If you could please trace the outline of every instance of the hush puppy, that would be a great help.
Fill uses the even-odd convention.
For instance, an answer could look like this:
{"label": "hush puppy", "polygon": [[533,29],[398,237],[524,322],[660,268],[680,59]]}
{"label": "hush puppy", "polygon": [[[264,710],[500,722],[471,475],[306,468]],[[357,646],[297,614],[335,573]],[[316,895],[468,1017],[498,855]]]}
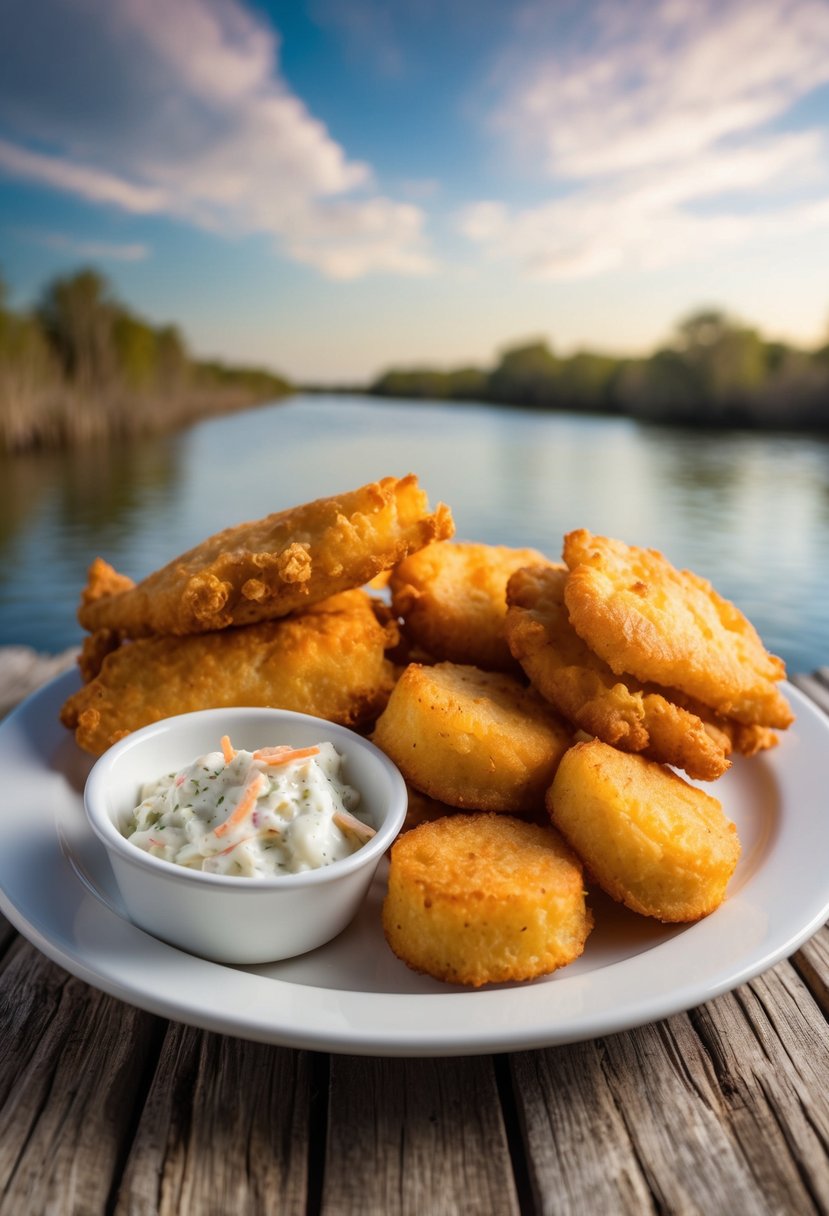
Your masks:
{"label": "hush puppy", "polygon": [[553,971],[580,956],[593,922],[586,904],[581,865],[556,831],[507,816],[488,814],[458,814],[423,824],[400,837],[392,848],[387,894],[382,913],[384,932],[392,951],[413,969],[447,982],[479,986],[486,983],[527,980]]}
{"label": "hush puppy", "polygon": [[394,568],[390,581],[393,609],[403,621],[407,639],[438,660],[473,665],[488,670],[513,670],[516,666],[504,636],[504,621],[506,613],[506,586],[510,575],[523,566],[544,562],[545,558],[537,550],[473,543],[438,542],[431,544],[408,556]]}
{"label": "hush puppy", "polygon": [[718,800],[689,784],[671,770],[639,755],[624,753],[597,740],[576,744],[563,758],[547,795],[547,807],[552,821],[582,861],[588,873],[605,892],[634,911],[667,922],[694,921],[714,911],[722,901],[741,852],[735,825],[727,819]]}
{"label": "hush puppy", "polygon": [[543,806],[545,793],[560,759],[572,741],[572,731],[539,696],[507,674],[485,672],[470,666],[444,663],[429,667],[410,663],[400,678],[375,726],[373,741],[397,764],[407,781],[432,798],[453,807],[525,814]]}

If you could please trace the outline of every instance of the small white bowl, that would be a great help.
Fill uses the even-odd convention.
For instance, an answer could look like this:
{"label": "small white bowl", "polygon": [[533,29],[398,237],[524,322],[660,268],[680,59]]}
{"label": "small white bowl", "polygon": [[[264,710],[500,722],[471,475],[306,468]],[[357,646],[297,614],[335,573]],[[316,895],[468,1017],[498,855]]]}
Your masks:
{"label": "small white bowl", "polygon": [[[127,914],[142,930],[194,954],[225,963],[247,964],[273,961],[302,954],[334,938],[353,919],[370,886],[378,863],[401,829],[407,809],[406,787],[400,772],[376,746],[348,729],[308,715],[269,708],[232,708],[201,711],[170,718],[133,732],[102,755],[90,772],[83,797],[91,826],[105,846]],[[329,740],[345,758],[343,779],[361,793],[360,812],[366,812],[377,834],[350,856],[319,869],[267,878],[224,876],[190,869],[155,857],[129,842],[121,830],[139,801],[141,784],[185,766],[208,751],[217,750],[223,734],[229,735],[235,747],[247,750],[281,744],[302,747]]]}

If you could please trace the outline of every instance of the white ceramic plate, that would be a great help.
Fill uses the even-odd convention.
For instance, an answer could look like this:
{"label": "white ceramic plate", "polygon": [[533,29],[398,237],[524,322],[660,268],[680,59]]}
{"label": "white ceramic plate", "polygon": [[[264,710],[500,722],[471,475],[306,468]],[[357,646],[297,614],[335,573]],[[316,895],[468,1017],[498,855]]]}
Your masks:
{"label": "white ceramic plate", "polygon": [[120,906],[107,857],[86,823],[81,792],[91,763],[58,722],[58,708],[78,683],[74,672],[58,678],[25,702],[0,725],[0,771],[4,784],[0,821],[0,910],[47,956],[92,985],[146,1010],[212,1030],[293,1047],[377,1055],[454,1055],[525,1049],[576,1041],[630,1028],[692,1007],[742,983],[793,952],[829,917],[829,721],[795,689],[786,687],[798,719],[777,749],[746,762],[739,759],[715,789],[738,828],[744,851],[723,907],[692,927],[666,927],[634,915],[595,895],[590,898],[597,924],[581,959],[547,979],[466,991],[411,973],[387,948],[378,922],[386,875],[382,867],[359,918],[335,941],[301,958],[259,967],[229,967],[201,960],[154,939],[128,922]]}

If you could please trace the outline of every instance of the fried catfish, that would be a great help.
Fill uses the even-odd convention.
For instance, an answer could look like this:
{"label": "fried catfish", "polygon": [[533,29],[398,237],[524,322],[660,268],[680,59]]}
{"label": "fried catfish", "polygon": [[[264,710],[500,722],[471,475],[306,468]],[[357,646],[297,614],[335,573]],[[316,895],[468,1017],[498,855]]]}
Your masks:
{"label": "fried catfish", "polygon": [[222,530],[135,585],[99,558],[92,565],[77,615],[81,625],[91,633],[110,628],[134,639],[161,633],[182,636],[279,618],[345,590],[360,587],[420,547],[452,536],[454,526],[450,509],[441,503],[431,513],[427,497],[413,474],[401,479],[389,477],[344,494],[323,499]]}
{"label": "fried catfish", "polygon": [[80,748],[96,755],[127,734],[147,724],[180,713],[225,706],[266,706],[296,710],[349,726],[369,725],[384,707],[394,682],[395,669],[384,653],[397,641],[397,629],[381,605],[376,608],[363,591],[351,591],[329,599],[308,612],[273,621],[180,638],[161,636],[125,642],[106,656],[98,674],[65,702],[60,719],[75,735]]}

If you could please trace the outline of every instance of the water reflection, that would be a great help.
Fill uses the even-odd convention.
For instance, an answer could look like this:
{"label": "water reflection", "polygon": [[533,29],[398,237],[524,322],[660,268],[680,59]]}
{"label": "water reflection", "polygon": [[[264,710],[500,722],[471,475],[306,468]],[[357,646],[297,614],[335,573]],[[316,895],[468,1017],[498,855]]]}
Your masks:
{"label": "water reflection", "polygon": [[66,453],[42,452],[0,457],[0,644],[24,642],[45,651],[57,651],[76,641],[80,634],[73,617],[87,566],[96,553],[116,554],[127,572],[142,574],[146,571],[130,556],[134,540],[152,508],[165,516],[178,478],[179,441],[167,439],[80,448]]}
{"label": "water reflection", "polygon": [[817,666],[829,659],[829,443],[811,437],[707,432],[642,426],[627,419],[577,417],[462,405],[394,402],[334,397],[303,398],[203,423],[184,433],[122,448],[8,458],[0,466],[0,642],[22,642],[57,651],[80,636],[73,616],[86,565],[99,552],[120,569],[138,578],[219,528],[387,475],[416,471],[433,501],[441,498],[452,505],[459,537],[535,547],[558,557],[563,531],[582,526],[662,549],[677,563],[696,569],[750,614],[766,640],[796,671]]}
{"label": "water reflection", "polygon": [[38,512],[47,512],[60,518],[68,531],[80,531],[92,541],[106,542],[129,530],[131,521],[144,510],[148,495],[162,494],[174,484],[178,465],[178,445],[172,441],[153,439],[127,445],[113,444],[77,448],[66,453],[46,452],[25,453],[12,456],[0,454],[0,552],[4,555],[22,530],[28,527]]}

